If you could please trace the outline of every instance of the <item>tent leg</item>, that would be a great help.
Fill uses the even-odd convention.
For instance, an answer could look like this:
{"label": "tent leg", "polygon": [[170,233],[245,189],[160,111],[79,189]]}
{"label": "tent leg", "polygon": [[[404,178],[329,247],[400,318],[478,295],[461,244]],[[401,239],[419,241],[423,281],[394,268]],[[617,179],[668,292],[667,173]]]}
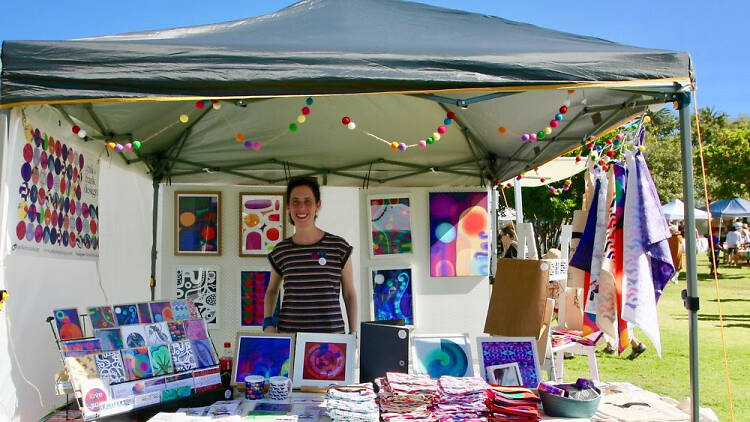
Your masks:
{"label": "tent leg", "polygon": [[152,222],[152,239],[151,262],[151,270],[150,287],[151,301],[155,300],[155,292],[156,280],[155,275],[156,271],[157,251],[158,216],[159,181],[155,178],[153,179]]}
{"label": "tent leg", "polygon": [[516,178],[514,182],[514,201],[516,216],[516,227],[517,227],[524,222],[523,208],[522,199],[522,190],[521,181]]}
{"label": "tent leg", "polygon": [[679,93],[679,119],[681,143],[682,161],[683,189],[685,213],[686,262],[687,288],[682,294],[686,308],[689,312],[689,348],[691,392],[691,421],[699,422],[699,407],[698,334],[697,314],[699,307],[699,301],[697,285],[695,224],[694,209],[695,211],[693,168],[693,161],[689,105],[691,101],[691,94],[687,92]]}

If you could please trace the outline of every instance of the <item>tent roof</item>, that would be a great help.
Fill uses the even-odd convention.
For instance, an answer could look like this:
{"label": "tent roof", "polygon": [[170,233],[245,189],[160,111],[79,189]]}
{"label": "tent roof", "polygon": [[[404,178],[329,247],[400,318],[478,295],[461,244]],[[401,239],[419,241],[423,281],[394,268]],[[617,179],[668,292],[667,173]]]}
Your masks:
{"label": "tent roof", "polygon": [[[685,206],[683,202],[679,199],[675,199],[668,203],[662,205],[662,210],[664,217],[668,220],[684,220],[684,210]],[[706,211],[699,209],[694,209],[694,216],[696,220],[708,220],[708,214]]]}
{"label": "tent roof", "polygon": [[[691,83],[691,60],[686,53],[633,47],[510,21],[501,18],[394,0],[305,0],[272,14],[227,23],[61,41],[5,41],[2,50],[2,107],[36,104],[57,104],[61,114],[99,140],[134,138],[147,140],[139,154],[122,153],[127,162],[145,161],[155,175],[179,181],[216,180],[217,172],[230,182],[278,183],[290,173],[323,174],[329,184],[362,185],[364,180],[393,185],[475,185],[487,179],[503,180],[545,162],[576,146],[581,140],[597,134],[643,112],[647,107],[673,101],[673,95]],[[434,132],[450,110],[457,118],[441,141],[427,148],[395,152],[375,138],[414,145]],[[542,142],[521,144],[520,134],[544,129],[566,99],[572,101],[564,122]],[[312,114],[296,134],[285,130],[295,119],[307,95],[315,98]],[[222,110],[195,110],[195,99],[224,99]],[[233,140],[237,132],[264,145],[260,151],[246,150]],[[339,122],[344,114],[353,117],[359,129],[348,132]],[[177,123],[182,113],[190,114],[189,124]],[[228,99],[249,99],[240,108]],[[508,129],[498,134],[499,125]]]}
{"label": "tent roof", "polygon": [[[750,217],[750,201],[737,197],[729,199],[716,201],[710,204],[710,211],[713,216],[722,217]],[[706,210],[706,206],[699,208],[702,210]]]}

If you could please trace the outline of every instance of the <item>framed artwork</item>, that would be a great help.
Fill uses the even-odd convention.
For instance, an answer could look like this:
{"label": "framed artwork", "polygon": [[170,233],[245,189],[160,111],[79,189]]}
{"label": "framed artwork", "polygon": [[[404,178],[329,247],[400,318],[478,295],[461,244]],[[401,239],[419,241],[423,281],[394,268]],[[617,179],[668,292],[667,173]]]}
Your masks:
{"label": "framed artwork", "polygon": [[489,229],[488,194],[484,192],[429,192],[430,263],[430,277],[485,276],[489,274],[489,252],[488,247],[490,240]]}
{"label": "framed artwork", "polygon": [[370,258],[385,257],[412,253],[411,211],[410,204],[410,197],[406,195],[379,195],[375,196],[368,196],[368,215],[370,234],[369,239],[370,247]]}
{"label": "framed artwork", "polygon": [[[178,266],[176,269],[176,299],[185,299],[188,307],[188,313],[191,313],[190,308],[194,305],[197,309],[200,315],[206,322],[209,328],[218,328],[219,324],[218,313],[219,304],[218,284],[219,268],[214,266],[194,265],[188,266]],[[192,304],[187,299],[192,300]]]}
{"label": "framed artwork", "polygon": [[266,256],[279,242],[285,238],[285,225],[286,207],[283,193],[239,193],[239,256]]}
{"label": "framed artwork", "polygon": [[447,375],[456,377],[473,376],[473,369],[471,349],[468,334],[462,333],[460,334],[425,334],[412,336],[413,356],[413,368],[415,374],[427,374],[436,379],[443,375]]}
{"label": "framed artwork", "polygon": [[135,304],[129,304],[125,305],[117,305],[113,307],[114,315],[118,326],[135,324],[139,324],[139,319],[137,307]]}
{"label": "framed artwork", "polygon": [[76,308],[66,309],[53,310],[53,314],[57,325],[60,340],[78,339],[83,337],[83,333],[79,316]]}
{"label": "framed artwork", "polygon": [[[240,276],[241,318],[241,325],[246,326],[262,326],[264,311],[264,299],[265,293],[270,281],[271,271],[242,271]],[[280,311],[280,305],[281,295],[278,296],[276,307],[276,312]]]}
{"label": "framed artwork", "polygon": [[377,321],[400,319],[404,319],[406,325],[414,325],[414,297],[412,293],[412,271],[410,266],[405,268],[394,268],[386,269],[370,268],[370,295],[372,299],[371,314],[371,319]]}
{"label": "framed artwork", "polygon": [[541,379],[541,372],[538,359],[537,340],[532,337],[477,337],[477,346],[481,375],[487,381],[492,383],[492,377],[497,377],[495,373],[489,374],[490,368],[496,366],[516,363],[519,369],[523,386],[530,388],[536,388]]}
{"label": "framed artwork", "polygon": [[486,370],[488,377],[488,381],[490,384],[504,386],[523,386],[523,382],[519,366],[517,362],[488,366]]}
{"label": "framed artwork", "polygon": [[184,192],[174,191],[175,201],[174,205],[175,213],[175,225],[174,254],[178,256],[182,255],[221,256],[221,192]]}
{"label": "framed artwork", "polygon": [[260,375],[269,378],[275,376],[285,376],[291,378],[292,364],[294,360],[295,344],[295,334],[287,334],[238,332],[236,340],[235,358],[232,379],[232,384],[244,385],[244,378],[249,375]]}
{"label": "framed artwork", "polygon": [[294,388],[305,386],[324,387],[332,385],[346,385],[354,383],[354,357],[356,345],[355,335],[342,334],[297,333],[296,338],[294,368],[292,380]]}

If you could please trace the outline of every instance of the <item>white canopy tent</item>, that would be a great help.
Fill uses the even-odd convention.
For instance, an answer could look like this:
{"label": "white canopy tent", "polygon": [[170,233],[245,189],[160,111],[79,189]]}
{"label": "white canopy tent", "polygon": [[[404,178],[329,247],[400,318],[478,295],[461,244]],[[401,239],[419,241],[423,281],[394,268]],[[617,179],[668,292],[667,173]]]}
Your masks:
{"label": "white canopy tent", "polygon": [[[666,219],[669,221],[676,220],[684,220],[684,213],[685,207],[683,202],[679,199],[675,199],[668,203],[662,205],[662,210]],[[706,220],[710,217],[707,212],[696,208],[694,211],[695,215],[695,219],[702,220]]]}

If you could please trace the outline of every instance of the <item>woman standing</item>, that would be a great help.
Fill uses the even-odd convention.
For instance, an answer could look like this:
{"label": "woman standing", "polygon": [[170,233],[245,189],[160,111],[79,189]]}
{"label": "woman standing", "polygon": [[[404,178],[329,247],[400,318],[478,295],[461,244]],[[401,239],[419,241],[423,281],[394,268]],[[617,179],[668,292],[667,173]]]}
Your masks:
{"label": "woman standing", "polygon": [[[296,227],[294,235],[280,242],[268,256],[272,268],[270,281],[265,294],[263,332],[300,332],[345,333],[345,328],[338,296],[343,295],[350,332],[357,331],[357,299],[354,285],[351,258],[352,247],[341,237],[325,232],[316,226],[317,211],[321,208],[320,189],[316,179],[309,177],[295,177],[289,181],[286,192],[286,199],[292,224]],[[283,279],[284,293],[278,321],[272,317]]]}

